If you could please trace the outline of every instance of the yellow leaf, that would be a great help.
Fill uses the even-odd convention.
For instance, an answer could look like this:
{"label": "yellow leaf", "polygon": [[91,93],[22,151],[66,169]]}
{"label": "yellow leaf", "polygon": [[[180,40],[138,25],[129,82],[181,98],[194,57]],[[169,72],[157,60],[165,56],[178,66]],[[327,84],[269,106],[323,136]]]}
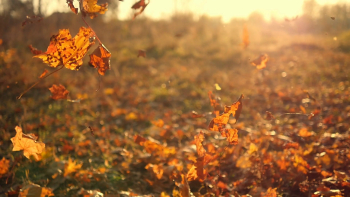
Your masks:
{"label": "yellow leaf", "polygon": [[0,177],[8,172],[9,168],[9,165],[10,161],[4,158],[2,158],[2,160],[0,162]]}
{"label": "yellow leaf", "polygon": [[81,0],[82,4],[82,11],[84,15],[86,14],[90,16],[91,20],[92,19],[96,17],[97,17],[97,13],[104,14],[108,9],[108,3],[103,4],[99,5],[97,5],[97,1],[99,0]]}
{"label": "yellow leaf", "polygon": [[73,162],[71,158],[69,158],[68,162],[65,166],[64,173],[64,177],[65,177],[71,173],[72,173],[81,168],[82,166],[82,164],[76,164],[76,161]]}
{"label": "yellow leaf", "polygon": [[23,150],[23,155],[29,159],[32,154],[37,161],[40,160],[41,160],[41,154],[43,151],[45,147],[45,144],[41,142],[37,142],[35,136],[31,134],[23,134],[22,129],[22,128],[18,126],[17,125],[15,129],[16,131],[16,136],[12,138],[11,139],[12,142],[14,146],[12,151],[18,151]]}
{"label": "yellow leaf", "polygon": [[251,143],[249,148],[248,153],[250,155],[253,153],[258,151],[258,148],[255,144]]}

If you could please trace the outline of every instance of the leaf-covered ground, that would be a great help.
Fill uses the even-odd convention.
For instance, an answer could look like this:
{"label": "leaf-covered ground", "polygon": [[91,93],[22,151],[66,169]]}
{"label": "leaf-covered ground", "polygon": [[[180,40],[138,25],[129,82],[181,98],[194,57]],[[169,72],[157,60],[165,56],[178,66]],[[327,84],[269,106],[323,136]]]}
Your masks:
{"label": "leaf-covered ground", "polygon": [[[141,19],[132,21],[104,23],[94,29],[111,53],[111,70],[99,78],[97,71],[84,63],[79,71],[61,70],[38,85],[17,101],[16,97],[34,83],[45,69],[53,70],[38,60],[33,58],[27,45],[32,44],[44,51],[49,42],[50,33],[54,34],[61,26],[52,22],[56,19],[52,16],[40,23],[25,27],[17,38],[5,37],[0,48],[0,160],[0,195],[15,195],[34,184],[50,189],[57,196],[101,195],[108,196],[146,195],[163,196],[187,196],[188,188],[193,196],[244,196],[345,196],[350,193],[350,146],[349,130],[350,108],[349,72],[350,56],[338,50],[338,41],[333,40],[333,35],[289,34],[279,28],[275,29],[247,23],[250,44],[245,50],[242,46],[243,23],[233,22],[225,25],[214,19],[202,18],[197,22],[183,17],[157,22]],[[238,129],[238,144],[232,145],[216,131],[211,131],[207,125],[216,116],[207,93],[211,91],[215,95],[214,99],[222,113],[224,105],[231,105],[243,94],[243,109],[237,122],[232,115],[226,127]],[[25,158],[22,152],[14,152],[11,140],[16,134],[15,126],[20,126],[26,134],[32,133],[39,137],[38,141],[45,143],[45,148],[40,161]],[[49,88],[54,84],[63,84],[69,92],[67,100],[52,100]],[[262,54],[267,54],[269,59],[265,68],[259,70],[249,63]],[[202,157],[196,150],[202,145],[210,159],[200,165]],[[139,50],[146,52],[146,57],[138,57]],[[195,164],[196,173],[188,173]],[[79,26],[74,26],[72,31],[78,32]],[[201,136],[202,142],[194,141]]]}

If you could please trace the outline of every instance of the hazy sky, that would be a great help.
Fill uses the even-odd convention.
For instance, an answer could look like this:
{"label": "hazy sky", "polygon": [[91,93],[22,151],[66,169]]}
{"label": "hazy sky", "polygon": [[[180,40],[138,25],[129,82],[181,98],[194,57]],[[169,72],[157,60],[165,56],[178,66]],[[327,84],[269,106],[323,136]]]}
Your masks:
{"label": "hazy sky", "polygon": [[[227,22],[234,17],[247,17],[251,13],[255,11],[262,13],[267,21],[272,15],[276,18],[293,17],[301,14],[302,10],[303,0],[151,0],[150,4],[148,5],[143,14],[148,17],[157,19],[160,18],[165,18],[171,16],[176,11],[180,13],[186,13],[191,12],[198,16],[205,14],[209,16],[221,16],[223,21]],[[118,17],[122,19],[132,18],[133,11],[130,7],[138,0],[125,0],[120,2]],[[51,2],[46,9],[49,11],[70,11],[66,3],[66,0],[57,0],[55,1],[51,0]],[[319,5],[328,4],[343,3],[350,0],[316,0]],[[78,5],[77,0],[75,0],[75,4]]]}

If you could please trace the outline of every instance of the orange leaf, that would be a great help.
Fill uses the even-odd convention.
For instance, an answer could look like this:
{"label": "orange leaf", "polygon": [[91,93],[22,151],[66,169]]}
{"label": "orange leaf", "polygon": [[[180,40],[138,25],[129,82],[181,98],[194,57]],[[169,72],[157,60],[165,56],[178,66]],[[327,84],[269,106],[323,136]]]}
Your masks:
{"label": "orange leaf", "polygon": [[236,129],[225,129],[225,134],[224,134],[225,136],[223,137],[226,137],[228,142],[231,144],[237,144],[238,142],[238,130]]}
{"label": "orange leaf", "polygon": [[248,47],[250,42],[249,41],[249,33],[247,28],[245,24],[243,30],[243,37],[242,44],[241,44],[245,50],[247,47]]}
{"label": "orange leaf", "polygon": [[182,180],[180,184],[178,183],[175,184],[179,187],[180,191],[180,196],[183,197],[188,197],[192,196],[190,194],[190,189],[189,185],[187,181],[187,179],[185,175],[181,174],[181,176]]}
{"label": "orange leaf", "polygon": [[0,159],[0,177],[1,179],[2,175],[6,174],[9,170],[9,165],[10,161],[6,159],[5,158],[4,156],[1,161]]}
{"label": "orange leaf", "polygon": [[54,84],[51,88],[48,89],[50,90],[52,94],[51,98],[56,100],[63,99],[67,99],[67,96],[69,92],[63,85],[58,85],[58,86]]}
{"label": "orange leaf", "polygon": [[67,3],[70,8],[71,9],[73,13],[77,14],[78,13],[78,9],[74,7],[73,2],[73,0],[67,0]]}
{"label": "orange leaf", "polygon": [[64,65],[67,68],[71,70],[78,70],[83,63],[82,59],[86,54],[89,48],[95,43],[93,31],[89,28],[81,27],[77,35],[73,39],[68,29],[59,30],[59,32],[57,35],[53,35],[50,40],[50,44],[46,52],[34,56],[34,57],[42,59],[44,63],[48,63],[50,67],[56,67],[60,65]]}
{"label": "orange leaf", "polygon": [[194,137],[195,139],[195,141],[197,149],[197,153],[199,157],[201,157],[205,156],[206,152],[206,151],[203,146],[202,143],[203,142],[205,137],[204,136],[203,132],[201,130],[199,134],[198,134]]}
{"label": "orange leaf", "polygon": [[36,139],[36,138],[33,134],[29,134],[27,135],[22,133],[22,128],[18,126],[17,125],[15,129],[16,131],[16,136],[12,138],[11,139],[12,142],[14,146],[12,151],[18,151],[23,150],[23,155],[29,159],[32,154],[36,160],[41,160],[41,154],[45,147],[45,144],[41,142],[37,142]]}
{"label": "orange leaf", "polygon": [[80,5],[81,11],[84,17],[87,15],[89,15],[91,19],[97,17],[97,13],[104,14],[108,9],[108,3],[100,4],[102,5],[97,5],[97,1],[99,0],[80,0]]}
{"label": "orange leaf", "polygon": [[104,75],[106,71],[110,69],[110,60],[111,54],[106,47],[103,44],[96,48],[92,54],[90,54],[90,59],[89,64],[95,68],[97,68],[100,75]]}
{"label": "orange leaf", "polygon": [[134,15],[133,19],[134,19],[144,11],[146,7],[149,3],[150,2],[149,0],[147,4],[146,5],[145,0],[141,0],[137,2],[132,6],[132,9],[136,9],[135,10],[139,9],[139,11],[135,12]]}
{"label": "orange leaf", "polygon": [[201,158],[197,158],[197,160],[195,164],[193,164],[191,168],[187,174],[187,180],[190,181],[197,180],[197,179],[202,182],[203,182],[205,178],[205,174],[206,174],[204,170],[204,157],[199,157]]}
{"label": "orange leaf", "polygon": [[251,62],[252,65],[257,67],[257,69],[262,69],[266,67],[266,63],[267,63],[269,59],[267,54],[263,54],[261,55],[256,59]]}
{"label": "orange leaf", "polygon": [[160,128],[162,128],[164,125],[164,121],[161,119],[159,119],[155,121],[151,121],[152,124]]}
{"label": "orange leaf", "polygon": [[64,174],[64,178],[65,177],[70,174],[74,172],[82,167],[82,164],[76,164],[76,161],[73,162],[71,158],[69,158],[68,163],[65,164]]}

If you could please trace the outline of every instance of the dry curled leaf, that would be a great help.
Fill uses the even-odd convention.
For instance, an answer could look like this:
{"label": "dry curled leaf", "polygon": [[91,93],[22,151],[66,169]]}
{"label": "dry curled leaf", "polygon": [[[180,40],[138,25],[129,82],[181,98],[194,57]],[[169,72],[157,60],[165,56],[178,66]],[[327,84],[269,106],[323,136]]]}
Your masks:
{"label": "dry curled leaf", "polygon": [[101,75],[104,75],[106,71],[110,69],[110,60],[111,54],[106,47],[103,44],[96,48],[92,54],[90,54],[90,58],[89,65],[94,67],[98,69],[98,73]]}
{"label": "dry curled leaf", "polygon": [[255,65],[257,69],[262,69],[266,67],[266,63],[267,63],[269,59],[267,54],[263,54],[261,55],[256,59],[251,62],[251,63],[254,67]]}
{"label": "dry curled leaf", "polygon": [[[38,138],[32,134],[23,134],[22,129],[21,127],[17,126],[16,125],[15,131],[16,129],[16,133],[15,137],[11,138],[11,140],[14,146],[12,151],[18,151],[23,150],[23,155],[29,159],[32,154],[37,161],[40,160],[41,160],[41,154],[45,147],[45,144],[41,142],[37,142],[36,140],[33,140]],[[31,137],[26,137],[29,136]]]}
{"label": "dry curled leaf", "polygon": [[33,16],[26,16],[26,18],[22,23],[22,27],[29,23],[31,24],[35,22],[39,22],[42,21],[43,18],[41,16],[37,16],[35,15]]}
{"label": "dry curled leaf", "polygon": [[88,50],[95,42],[95,38],[93,32],[90,28],[81,27],[77,35],[73,39],[68,29],[59,30],[59,32],[57,35],[53,35],[50,40],[50,44],[48,47],[46,52],[36,55],[34,57],[42,59],[44,63],[47,63],[51,67],[55,68],[60,65],[64,65],[67,68],[71,70],[78,70],[83,63],[82,59],[86,54]]}
{"label": "dry curled leaf", "polygon": [[78,8],[75,8],[73,2],[73,0],[67,0],[67,3],[70,8],[71,9],[73,13],[78,14]]}
{"label": "dry curled leaf", "polygon": [[32,54],[37,55],[43,53],[42,51],[35,48],[31,45],[28,45],[28,46],[30,49],[32,53]]}
{"label": "dry curled leaf", "polygon": [[203,182],[205,179],[206,175],[206,171],[204,169],[204,158],[206,157],[199,157],[198,159],[197,157],[196,163],[194,163],[190,169],[187,174],[187,179],[188,181],[199,180],[201,182]]}
{"label": "dry curled leaf", "polygon": [[97,5],[97,1],[99,0],[80,0],[80,8],[82,13],[84,17],[87,15],[92,19],[96,17],[97,17],[97,13],[104,14],[108,9],[108,3],[100,4],[102,5]]}
{"label": "dry curled leaf", "polygon": [[265,118],[266,120],[270,120],[274,119],[274,117],[272,113],[268,111],[266,111],[266,115]]}
{"label": "dry curled leaf", "polygon": [[134,19],[144,11],[146,7],[150,2],[150,0],[147,2],[149,3],[145,3],[145,0],[141,0],[137,2],[132,6],[132,9],[138,10],[138,11],[134,13],[134,15],[133,19]]}
{"label": "dry curled leaf", "polygon": [[67,98],[69,91],[67,90],[66,89],[63,85],[58,85],[58,86],[54,84],[51,88],[48,89],[50,90],[52,94],[51,98],[56,100],[63,99],[67,99]]}

